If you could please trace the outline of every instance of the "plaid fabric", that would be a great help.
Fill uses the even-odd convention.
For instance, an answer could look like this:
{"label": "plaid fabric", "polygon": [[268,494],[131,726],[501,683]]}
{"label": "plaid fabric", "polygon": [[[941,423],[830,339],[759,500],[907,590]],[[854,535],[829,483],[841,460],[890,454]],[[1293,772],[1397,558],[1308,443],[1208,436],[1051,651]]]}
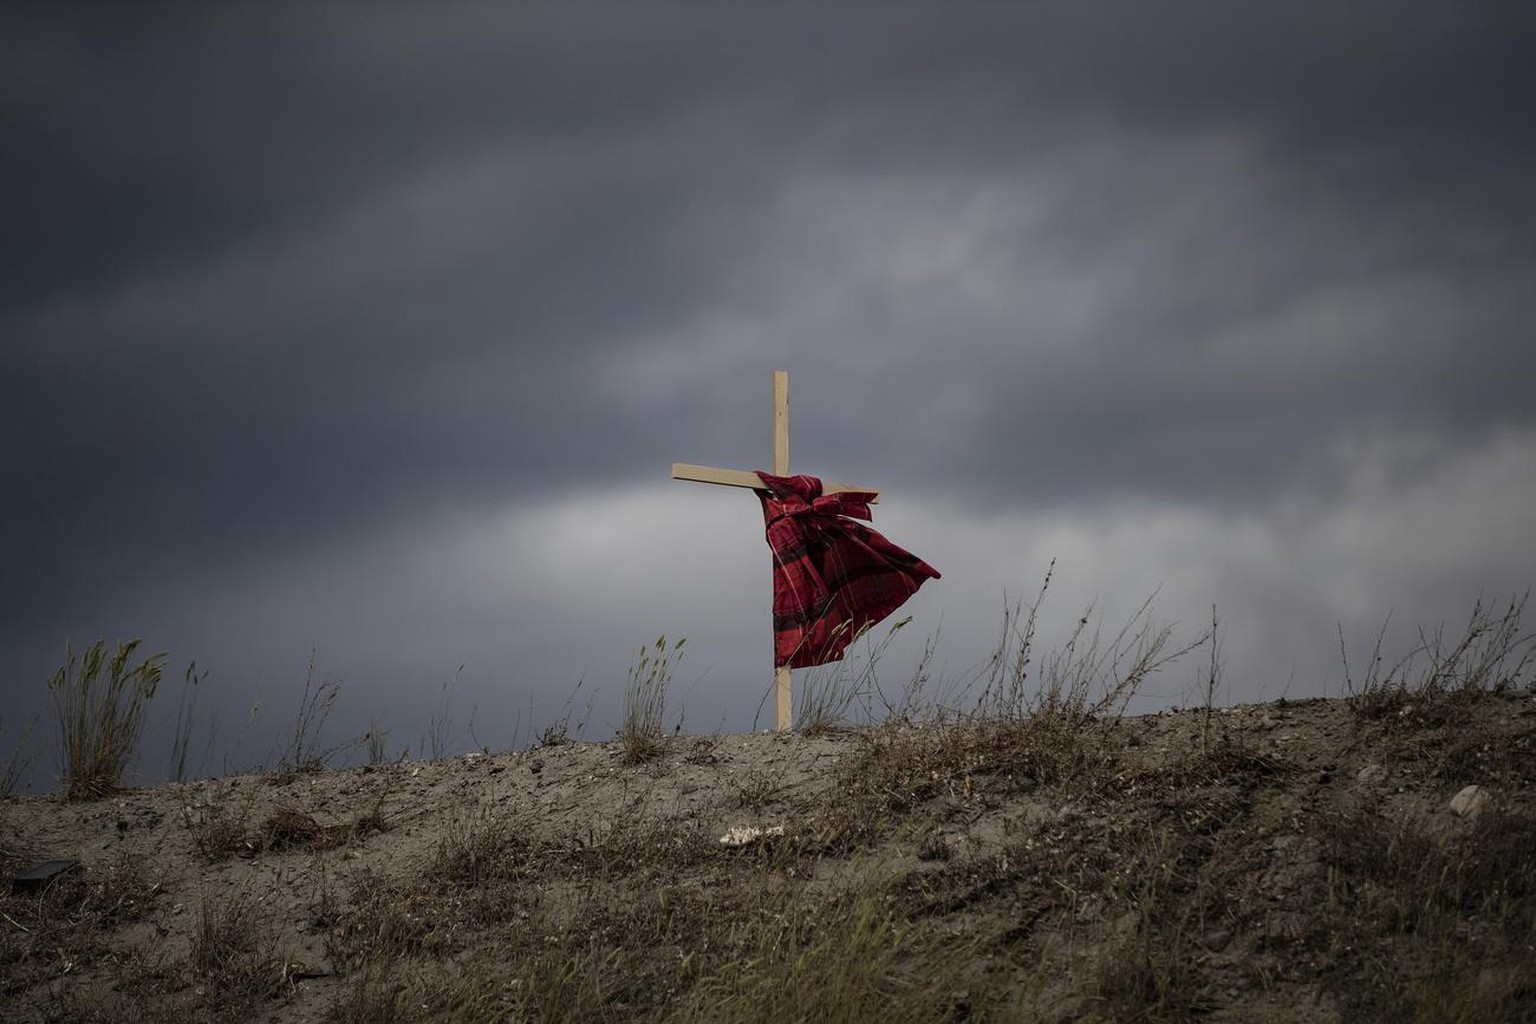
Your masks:
{"label": "plaid fabric", "polygon": [[822,481],[810,476],[779,477],[758,471],[766,489],[756,491],[763,504],[767,540],[774,557],[773,615],[776,665],[800,669],[837,660],[855,637],[902,605],[927,579],[941,576],[935,569],[854,519],[870,520],[869,493],[850,492],[822,495]]}

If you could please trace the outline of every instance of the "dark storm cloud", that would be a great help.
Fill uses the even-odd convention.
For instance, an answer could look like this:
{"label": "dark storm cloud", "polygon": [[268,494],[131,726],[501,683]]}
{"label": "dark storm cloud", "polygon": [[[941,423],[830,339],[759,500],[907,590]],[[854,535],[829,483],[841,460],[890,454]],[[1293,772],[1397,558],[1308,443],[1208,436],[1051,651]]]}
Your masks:
{"label": "dark storm cloud", "polygon": [[633,88],[633,73],[647,64],[645,57],[582,41],[525,33],[515,24],[485,35],[451,34],[441,49],[369,45],[367,20],[351,25],[363,38],[302,21],[293,10],[285,22],[183,15],[48,26],[65,37],[53,67],[8,114],[7,182],[21,197],[5,294],[14,304],[102,285],[211,253],[249,237],[281,236],[382,186],[507,139],[529,148],[606,129],[631,130],[679,96]]}
{"label": "dark storm cloud", "polygon": [[23,25],[11,47],[45,49],[52,61],[23,78],[7,111],[7,180],[18,203],[4,288],[11,303],[104,283],[215,250],[228,240],[292,229],[353,196],[501,139],[532,147],[574,137],[645,131],[689,108],[726,102],[765,119],[760,159],[773,160],[789,129],[813,141],[831,113],[860,108],[867,127],[845,135],[840,155],[873,162],[939,159],[965,163],[1054,141],[1065,124],[1100,116],[1150,132],[1230,126],[1273,139],[1273,156],[1369,183],[1451,174],[1494,157],[1531,156],[1521,100],[1531,89],[1529,18],[1432,7],[1422,10],[1292,6],[1271,14],[1213,4],[1114,10],[1061,4],[1010,11],[899,10],[883,16],[751,10],[703,15],[678,9],[475,12],[328,17],[289,7],[286,17],[171,15]]}
{"label": "dark storm cloud", "polygon": [[[390,394],[388,376],[406,379],[445,349],[514,343],[530,395],[580,392],[576,381],[546,377],[574,351],[620,344],[719,294],[751,297],[753,265],[793,256],[754,250],[777,175],[799,167],[850,165],[886,171],[1023,167],[1096,125],[1135,133],[1232,131],[1255,141],[1257,157],[1277,183],[1253,219],[1214,225],[1146,275],[1170,294],[1204,252],[1272,271],[1247,305],[1215,288],[1134,303],[1063,373],[1100,379],[1106,402],[1127,407],[1115,381],[1144,382],[1135,347],[1200,333],[1350,268],[1320,237],[1268,242],[1323,176],[1347,188],[1335,225],[1365,233],[1423,213],[1418,197],[1428,188],[1475,193],[1414,232],[1420,240],[1468,220],[1490,224],[1492,259],[1507,258],[1533,218],[1518,172],[1534,154],[1518,98],[1529,92],[1530,21],[1505,14],[1295,8],[1267,17],[1214,4],[1094,14],[1071,4],[1016,12],[904,10],[880,20],[846,12],[838,16],[543,10],[499,18],[471,8],[461,19],[396,12],[377,23],[337,19],[168,16],[40,27],[59,63],[7,114],[6,189],[18,202],[4,277],[12,337],[29,338],[38,306],[80,302],[256,246],[282,252],[297,234],[432,171],[491,153],[566,152],[571,174],[515,191],[524,215],[509,219],[497,249],[423,268],[398,291],[316,309],[286,289],[222,297],[203,323],[139,325],[144,334],[181,330],[190,345],[224,334],[225,354],[200,356],[205,385],[174,395],[154,382],[184,381],[185,352],[143,357],[140,338],[114,337],[130,371],[93,351],[97,379],[124,382],[142,405],[177,404],[223,449],[218,408],[198,408],[240,380],[271,398],[272,419],[245,426],[264,437],[324,435],[305,411],[360,375],[356,392]],[[1123,242],[1127,225],[1167,193],[1141,189],[1136,168],[1066,200],[1055,229],[1020,243],[1045,245],[1086,274]],[[49,357],[10,376],[42,408],[95,388]],[[406,458],[420,428],[387,405],[337,413]],[[374,248],[411,247],[409,223],[365,240]],[[750,117],[751,129],[725,129],[710,115]],[[1034,400],[1022,403],[1060,423],[1064,411]],[[534,403],[529,419],[547,423],[551,410]],[[643,142],[660,137],[666,150],[647,154]],[[296,310],[253,310],[264,299]],[[62,343],[44,330],[32,347]]]}

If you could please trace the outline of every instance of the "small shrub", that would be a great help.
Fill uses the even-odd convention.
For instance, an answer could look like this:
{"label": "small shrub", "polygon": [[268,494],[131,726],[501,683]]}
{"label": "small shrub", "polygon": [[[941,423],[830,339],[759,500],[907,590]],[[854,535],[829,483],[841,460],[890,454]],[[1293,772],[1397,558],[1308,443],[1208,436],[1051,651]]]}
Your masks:
{"label": "small shrub", "polygon": [[446,821],[439,835],[436,849],[427,871],[428,878],[437,882],[462,887],[474,887],[490,881],[527,878],[535,874],[540,851],[529,840],[527,827],[514,820],[498,820],[486,809],[467,815],[453,817]]}
{"label": "small shrub", "polygon": [[534,739],[534,747],[554,747],[572,742],[573,738],[579,739],[583,733],[592,711],[592,702],[589,698],[581,715],[573,728],[571,722],[574,711],[573,706],[577,694],[585,682],[584,678],[578,680],[563,706],[563,716],[545,726]]}
{"label": "small shrub", "polygon": [[263,913],[257,899],[249,893],[236,893],[222,900],[209,897],[203,900],[191,942],[189,967],[208,1005],[220,1009],[250,1006],[288,992],[293,984],[292,965],[280,944],[275,923]]}
{"label": "small shrub", "polygon": [[1339,629],[1340,649],[1351,706],[1362,718],[1390,720],[1412,702],[1416,709],[1412,721],[1441,725],[1455,716],[1457,707],[1488,692],[1515,689],[1524,681],[1536,655],[1536,633],[1522,630],[1522,618],[1529,592],[1512,599],[1501,613],[1478,600],[1460,637],[1448,643],[1443,624],[1432,631],[1421,626],[1416,643],[1396,662],[1386,663],[1381,650],[1387,627],[1385,622],[1378,633],[1367,665],[1358,680],[1352,672],[1341,625]]}
{"label": "small shrub", "polygon": [[344,845],[354,834],[353,825],[322,825],[311,815],[295,807],[283,805],[268,813],[261,826],[261,849],[279,851],[294,849],[324,850]]}
{"label": "small shrub", "polygon": [[109,661],[105,641],[99,640],[78,660],[66,641],[66,660],[47,682],[53,693],[60,735],[61,769],[65,777],[64,795],[69,801],[103,796],[115,790],[136,750],[142,731],[144,706],[155,694],[167,654],[153,654],[132,668],[128,666],[141,642],[136,639],[119,645]]}
{"label": "small shrub", "polygon": [[259,844],[248,835],[247,827],[257,793],[254,788],[248,787],[241,796],[232,790],[212,787],[197,803],[183,808],[183,819],[198,852],[209,861],[219,860],[234,854],[248,854],[256,852]]}
{"label": "small shrub", "polygon": [[732,776],[729,781],[735,792],[735,807],[746,809],[757,815],[761,815],[767,806],[777,798],[782,787],[778,774],[773,772],[754,768],[740,777]]}
{"label": "small shrub", "polygon": [[221,799],[215,796],[183,809],[183,816],[198,853],[211,862],[235,854],[250,857],[263,851],[326,850],[345,845],[374,833],[388,831],[391,825],[382,813],[382,800],[370,811],[360,815],[350,823],[322,824],[311,815],[291,805],[281,805],[270,811],[255,829],[248,827],[256,791],[248,788],[246,796],[237,801]]}

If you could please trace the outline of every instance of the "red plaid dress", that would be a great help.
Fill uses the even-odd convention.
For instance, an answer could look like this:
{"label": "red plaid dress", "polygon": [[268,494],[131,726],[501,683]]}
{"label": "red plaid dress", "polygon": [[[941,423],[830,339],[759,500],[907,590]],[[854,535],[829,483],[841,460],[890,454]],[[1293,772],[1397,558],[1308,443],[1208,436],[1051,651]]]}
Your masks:
{"label": "red plaid dress", "polygon": [[756,491],[763,503],[767,540],[774,557],[773,615],[776,665],[800,669],[837,660],[855,637],[902,605],[927,579],[941,576],[934,568],[854,519],[871,520],[870,493],[846,492],[823,496],[821,480],[807,475],[780,477],[757,471],[766,488]]}

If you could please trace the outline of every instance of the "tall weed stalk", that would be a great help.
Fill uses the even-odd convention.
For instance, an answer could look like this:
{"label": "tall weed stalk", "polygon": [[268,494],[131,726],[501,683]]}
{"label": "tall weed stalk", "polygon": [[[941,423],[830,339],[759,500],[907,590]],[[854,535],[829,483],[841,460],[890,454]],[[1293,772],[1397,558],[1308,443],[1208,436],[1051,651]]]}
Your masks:
{"label": "tall weed stalk", "polygon": [[[813,668],[807,672],[798,702],[795,724],[797,730],[812,734],[833,730],[848,721],[850,709],[862,699],[866,721],[873,716],[873,699],[880,695],[876,672],[877,664],[899,630],[912,623],[912,617],[908,616],[893,624],[879,641],[872,645],[867,644],[862,660],[856,661],[846,656],[833,663]],[[859,640],[869,637],[866,629],[847,646],[850,652]]]}
{"label": "tall weed stalk", "polygon": [[316,651],[312,647],[307,664],[305,688],[295,729],[284,758],[284,769],[297,772],[314,772],[322,770],[337,755],[354,748],[364,741],[360,737],[329,748],[322,747],[321,736],[325,722],[339,697],[340,681],[322,681],[316,686]]}
{"label": "tall weed stalk", "polygon": [[562,707],[563,715],[545,726],[534,739],[534,745],[542,747],[557,746],[567,743],[582,736],[592,711],[592,701],[589,697],[580,716],[577,720],[573,731],[571,722],[574,711],[573,707],[577,694],[585,683],[585,678],[581,677],[577,682]]}
{"label": "tall weed stalk", "polygon": [[[438,761],[448,756],[452,743],[453,695],[460,675],[464,666],[460,664],[450,679],[443,684],[443,706],[441,716],[434,716],[429,720],[427,740],[431,761]],[[419,752],[422,746],[419,742],[418,746]]]}
{"label": "tall weed stalk", "polygon": [[[198,675],[195,662],[190,662],[185,672],[183,686],[178,704],[177,718],[173,735],[168,775],[169,780],[179,783],[187,780],[187,762],[191,737],[194,727],[198,688],[207,678],[207,670]],[[216,730],[210,727],[209,747],[211,748]]]}
{"label": "tall weed stalk", "polygon": [[[31,744],[31,740],[40,716],[36,716],[21,734],[0,768],[0,798],[12,796],[18,785],[31,767],[35,754]],[[4,719],[0,717],[0,733],[3,733]]]}
{"label": "tall weed stalk", "polygon": [[1375,718],[1398,708],[1412,696],[1420,700],[1441,701],[1486,691],[1514,689],[1524,682],[1536,656],[1536,634],[1523,628],[1522,617],[1529,595],[1529,590],[1509,600],[1502,613],[1478,600],[1461,635],[1448,642],[1443,624],[1431,630],[1420,626],[1416,643],[1398,660],[1388,663],[1382,651],[1390,616],[1377,633],[1369,660],[1357,678],[1350,662],[1341,623],[1338,628],[1347,694],[1357,712]]}
{"label": "tall weed stalk", "polygon": [[1035,717],[1077,721],[1121,714],[1145,679],[1214,639],[1214,628],[1181,645],[1173,645],[1173,626],[1157,623],[1151,614],[1156,591],[1149,595],[1113,636],[1106,638],[1095,622],[1095,606],[1091,603],[1077,619],[1064,643],[1048,652],[1031,681],[1039,611],[1055,572],[1052,560],[1037,598],[1023,615],[1022,605],[1005,606],[1000,640],[982,673],[985,684],[976,710],[981,716],[1009,720]]}

